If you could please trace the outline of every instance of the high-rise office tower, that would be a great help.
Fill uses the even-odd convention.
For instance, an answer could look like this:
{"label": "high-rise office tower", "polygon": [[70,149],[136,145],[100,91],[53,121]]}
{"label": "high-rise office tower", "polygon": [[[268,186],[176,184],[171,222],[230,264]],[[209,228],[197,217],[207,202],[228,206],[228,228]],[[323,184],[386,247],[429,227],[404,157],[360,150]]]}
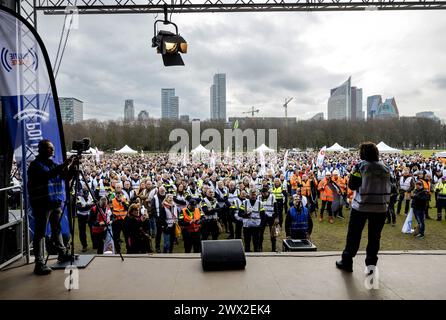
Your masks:
{"label": "high-rise office tower", "polygon": [[327,106],[328,110],[327,111],[327,116],[328,120],[339,119],[349,119],[351,114],[351,77],[349,77],[348,80],[338,87],[331,90],[330,95]]}
{"label": "high-rise office tower", "polygon": [[161,118],[164,119],[178,119],[179,117],[179,97],[175,96],[175,89],[173,88],[165,88],[161,89]]}
{"label": "high-rise office tower", "polygon": [[374,96],[369,96],[367,99],[367,119],[373,119],[376,117],[376,113],[378,112],[379,107],[382,103],[382,96],[380,95],[372,95]]}
{"label": "high-rise office tower", "polygon": [[75,98],[69,97],[59,97],[59,103],[62,121],[65,123],[73,124],[80,121],[83,121],[83,102]]}
{"label": "high-rise office tower", "polygon": [[126,101],[125,99],[124,114],[124,121],[126,122],[130,122],[135,120],[134,102],[135,101],[131,99],[127,99]]}
{"label": "high-rise office tower", "polygon": [[213,78],[213,83],[210,89],[210,114],[212,120],[221,120],[226,121],[226,74],[222,73],[218,74],[215,74]]}
{"label": "high-rise office tower", "polygon": [[362,88],[352,87],[351,84],[351,77],[349,77],[348,80],[338,87],[334,88],[330,90],[330,97],[328,101],[327,108],[327,116],[328,120],[336,119],[359,120],[363,119],[362,102]]}

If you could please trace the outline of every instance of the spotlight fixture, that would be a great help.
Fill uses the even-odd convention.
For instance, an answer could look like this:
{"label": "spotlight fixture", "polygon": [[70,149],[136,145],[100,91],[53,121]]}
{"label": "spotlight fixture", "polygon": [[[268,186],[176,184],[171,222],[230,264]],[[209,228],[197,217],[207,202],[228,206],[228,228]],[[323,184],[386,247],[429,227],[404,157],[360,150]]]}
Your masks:
{"label": "spotlight fixture", "polygon": [[[164,9],[165,19],[163,20],[159,20],[155,21],[154,26],[154,36],[152,39],[152,47],[157,47],[157,53],[162,55],[164,66],[185,65],[181,57],[180,53],[187,53],[187,43],[183,37],[178,34],[178,28],[176,24],[167,20],[167,5]],[[156,30],[156,24],[159,22],[163,22],[164,25],[170,24],[174,25],[175,29],[175,33],[168,31],[160,30],[157,35]]]}

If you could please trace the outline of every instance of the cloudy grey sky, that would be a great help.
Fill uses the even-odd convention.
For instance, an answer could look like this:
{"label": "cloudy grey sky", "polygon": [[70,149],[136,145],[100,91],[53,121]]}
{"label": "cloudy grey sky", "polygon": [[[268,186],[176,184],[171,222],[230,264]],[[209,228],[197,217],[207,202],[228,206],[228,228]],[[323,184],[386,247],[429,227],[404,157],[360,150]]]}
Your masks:
{"label": "cloudy grey sky", "polygon": [[[57,80],[59,96],[71,96],[84,100],[84,118],[113,119],[123,116],[124,99],[135,99],[136,113],[145,108],[152,117],[160,117],[161,88],[175,88],[180,100],[180,113],[203,119],[209,118],[209,90],[214,72],[222,72],[227,74],[227,116],[240,116],[252,106],[260,109],[259,116],[284,116],[282,105],[285,97],[291,96],[295,98],[289,105],[288,114],[305,120],[318,112],[326,112],[330,88],[340,85],[351,75],[353,85],[363,88],[364,106],[368,95],[382,94],[383,98],[395,96],[401,115],[413,115],[419,111],[432,110],[442,118],[446,118],[446,12],[442,11],[397,12],[277,13],[173,14],[172,19],[179,27],[180,34],[189,42],[189,52],[183,56],[186,67],[164,67],[161,58],[151,46],[155,15],[122,15],[80,16],[79,30],[72,30]],[[54,60],[64,16],[38,16],[38,29],[47,46],[51,59]]]}

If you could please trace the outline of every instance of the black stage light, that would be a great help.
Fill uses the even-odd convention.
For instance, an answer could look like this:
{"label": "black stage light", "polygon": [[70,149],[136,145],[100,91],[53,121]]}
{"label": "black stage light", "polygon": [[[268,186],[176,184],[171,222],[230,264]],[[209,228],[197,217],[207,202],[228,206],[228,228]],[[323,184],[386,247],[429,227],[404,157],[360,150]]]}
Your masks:
{"label": "black stage light", "polygon": [[[152,39],[152,47],[157,47],[157,53],[162,55],[164,65],[166,66],[181,65],[185,65],[181,57],[180,53],[187,53],[187,43],[185,39],[178,34],[178,27],[173,23],[166,20],[159,20],[155,21],[154,28],[154,36]],[[157,35],[156,30],[156,22],[162,22],[165,24],[171,24],[175,26],[176,33],[168,31],[160,30]]]}

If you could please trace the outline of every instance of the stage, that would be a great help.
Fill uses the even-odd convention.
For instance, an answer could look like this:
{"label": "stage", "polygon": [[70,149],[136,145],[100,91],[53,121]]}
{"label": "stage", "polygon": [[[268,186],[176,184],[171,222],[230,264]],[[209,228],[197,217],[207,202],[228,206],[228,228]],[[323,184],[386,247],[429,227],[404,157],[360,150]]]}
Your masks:
{"label": "stage", "polygon": [[65,280],[68,275],[62,270],[54,270],[50,276],[36,276],[32,273],[34,265],[16,266],[0,272],[0,300],[11,299],[132,299],[158,299],[169,300],[192,299],[203,300],[218,299],[223,300],[268,299],[375,299],[446,299],[446,251],[421,251],[399,252],[380,252],[379,269],[379,288],[371,291],[365,286],[364,261],[364,253],[360,253],[355,260],[354,273],[348,274],[335,268],[335,262],[340,256],[340,252],[271,253],[247,254],[247,265],[245,271],[202,272],[201,261],[199,254],[182,254],[126,255],[123,263],[118,256],[96,256],[86,269],[79,270],[79,288],[68,291],[65,287]]}

